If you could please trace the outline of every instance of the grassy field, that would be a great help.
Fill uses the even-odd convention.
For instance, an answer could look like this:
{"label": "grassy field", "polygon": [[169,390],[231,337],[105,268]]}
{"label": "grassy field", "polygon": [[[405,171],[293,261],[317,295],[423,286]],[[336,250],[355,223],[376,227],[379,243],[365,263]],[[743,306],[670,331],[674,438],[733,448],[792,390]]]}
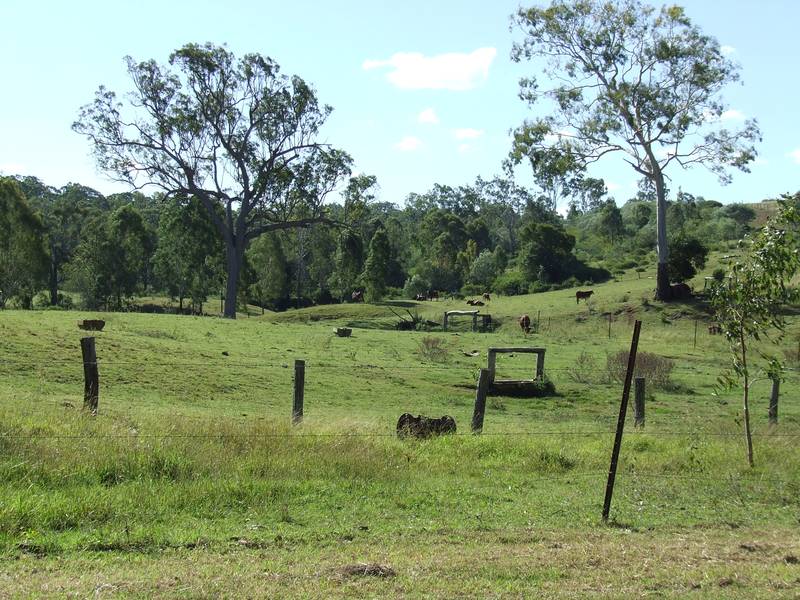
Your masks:
{"label": "grassy field", "polygon": [[[484,308],[500,326],[494,333],[471,333],[464,320],[448,333],[395,331],[396,313],[441,321],[443,310],[467,308],[463,301],[326,306],[228,321],[214,318],[108,313],[106,330],[96,336],[101,381],[100,412],[95,419],[82,413],[82,368],[76,319],[95,315],[72,312],[0,311],[0,597],[84,596],[255,597],[400,596],[404,597],[599,596],[797,597],[800,592],[800,409],[797,402],[799,323],[793,322],[781,348],[791,368],[782,387],[779,426],[767,426],[768,381],[762,378],[753,387],[756,468],[746,466],[738,390],[715,394],[716,380],[728,361],[725,340],[707,333],[708,318],[702,303],[663,305],[651,301],[653,279],[632,275],[597,287],[592,301],[576,305],[573,290],[491,300]],[[609,526],[599,518],[622,385],[608,379],[607,356],[628,347],[634,319],[643,320],[640,350],[671,359],[675,365],[666,386],[648,388],[646,428],[636,431],[628,421]],[[489,398],[483,436],[468,434],[477,372],[486,365],[487,347],[525,344],[547,348],[545,370],[558,392],[553,398]],[[459,435],[424,441],[399,441],[393,430],[402,412],[455,416]],[[305,421],[290,427],[294,359],[306,360]],[[528,355],[503,356],[498,360],[499,377],[531,377],[535,361]],[[515,322],[523,312],[539,323],[538,332],[525,337]],[[335,326],[353,326],[351,339],[333,336]]]}

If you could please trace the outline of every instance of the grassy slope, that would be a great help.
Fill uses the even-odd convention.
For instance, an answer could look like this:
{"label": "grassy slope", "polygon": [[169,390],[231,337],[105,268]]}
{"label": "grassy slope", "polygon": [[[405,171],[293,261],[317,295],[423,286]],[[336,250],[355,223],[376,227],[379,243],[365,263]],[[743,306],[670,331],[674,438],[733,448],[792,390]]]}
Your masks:
{"label": "grassy slope", "polygon": [[[792,435],[800,434],[795,372],[783,388],[780,428],[771,434],[766,425],[766,381],[754,387],[757,469],[747,470],[740,435],[738,392],[710,395],[726,357],[724,340],[707,335],[701,321],[697,348],[693,348],[694,317],[703,307],[645,304],[654,281],[631,278],[595,287],[594,302],[576,306],[571,290],[492,300],[487,308],[502,325],[496,334],[396,332],[382,328],[397,320],[387,306],[331,306],[237,320],[130,314],[107,314],[107,330],[97,335],[102,385],[99,418],[92,420],[80,415],[82,380],[75,313],[6,311],[0,318],[0,552],[21,559],[0,568],[0,589],[33,595],[93,592],[99,585],[110,594],[196,596],[241,593],[283,595],[438,595],[635,593],[651,590],[677,596],[696,586],[707,595],[797,594],[800,568],[783,560],[799,553],[795,535],[800,509],[800,451]],[[399,413],[453,414],[464,433],[471,415],[475,377],[488,346],[524,343],[547,346],[546,369],[561,394],[552,399],[491,399],[482,438],[465,435],[416,443],[396,441],[391,431]],[[604,529],[598,519],[620,389],[602,380],[606,354],[628,346],[632,317],[644,320],[640,349],[675,359],[675,391],[651,390],[645,432],[627,432],[613,513],[621,528]],[[288,427],[293,358],[306,359],[306,423],[292,432]],[[387,579],[343,577],[337,567],[358,561],[389,563],[399,576]],[[500,376],[530,374],[531,357],[501,357]],[[514,322],[521,313],[541,314],[542,333],[525,339]],[[448,351],[443,363],[427,360],[420,350],[426,337],[442,338]],[[597,356],[596,364],[583,367],[589,383],[576,383],[567,376],[583,351]],[[440,320],[443,309],[464,307],[464,303],[440,301],[414,306],[425,317]],[[633,579],[619,554],[624,550],[649,557]],[[350,339],[332,336],[333,325],[360,324]],[[798,329],[794,324],[785,349],[795,348]]]}

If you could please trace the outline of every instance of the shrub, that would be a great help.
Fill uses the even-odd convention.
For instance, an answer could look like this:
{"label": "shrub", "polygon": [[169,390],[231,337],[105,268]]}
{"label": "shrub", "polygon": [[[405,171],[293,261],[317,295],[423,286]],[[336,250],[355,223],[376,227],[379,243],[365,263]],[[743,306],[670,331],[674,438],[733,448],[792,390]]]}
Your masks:
{"label": "shrub", "polygon": [[[648,352],[637,352],[634,377],[644,377],[648,385],[662,389],[670,389],[675,388],[670,378],[674,365],[673,360]],[[608,355],[606,368],[609,381],[614,382],[620,382],[624,381],[627,368],[629,354],[628,350],[621,350],[616,353]]]}
{"label": "shrub", "polygon": [[567,377],[572,381],[578,383],[592,383],[594,379],[593,374],[597,368],[596,361],[593,355],[583,350],[572,366],[566,369]]}
{"label": "shrub", "polygon": [[449,356],[449,352],[443,339],[439,337],[427,336],[421,339],[418,349],[419,354],[426,359],[435,362],[445,362]]}
{"label": "shrub", "polygon": [[504,273],[497,277],[493,285],[493,291],[505,295],[518,295],[526,293],[528,288],[528,284],[524,276],[520,271],[512,270]]}
{"label": "shrub", "polygon": [[419,275],[412,275],[406,282],[403,288],[403,295],[407,298],[413,298],[419,294],[426,294],[431,287],[430,281]]}
{"label": "shrub", "polygon": [[726,273],[725,269],[719,268],[718,268],[713,271],[712,276],[716,282],[721,282],[724,280]]}

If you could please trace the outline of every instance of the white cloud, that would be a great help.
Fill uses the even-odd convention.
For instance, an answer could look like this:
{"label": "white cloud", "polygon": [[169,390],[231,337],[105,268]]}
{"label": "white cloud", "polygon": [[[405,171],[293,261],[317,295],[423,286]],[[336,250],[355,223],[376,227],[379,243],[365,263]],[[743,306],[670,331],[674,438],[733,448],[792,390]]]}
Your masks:
{"label": "white cloud", "polygon": [[720,116],[720,121],[740,120],[744,120],[745,116],[744,113],[736,109],[730,109],[723,112]]}
{"label": "white cloud", "polygon": [[720,48],[721,53],[726,56],[732,55],[733,54],[737,52],[736,48],[732,46],[728,45],[722,45]]}
{"label": "white cloud", "polygon": [[472,139],[476,139],[483,135],[484,130],[480,130],[472,128],[461,128],[453,130],[454,137],[458,140]]}
{"label": "white cloud", "polygon": [[404,136],[402,140],[394,145],[394,148],[405,152],[417,150],[422,144],[421,140],[413,136]]}
{"label": "white cloud", "polygon": [[614,192],[619,190],[622,189],[622,185],[619,184],[611,181],[605,181],[605,182],[608,192]]}
{"label": "white cloud", "polygon": [[449,53],[428,57],[420,53],[397,53],[387,60],[365,60],[361,67],[366,70],[389,67],[387,78],[392,84],[401,89],[442,89],[462,91],[472,89],[487,80],[490,65],[498,52],[494,47],[478,48],[470,53]]}
{"label": "white cloud", "polygon": [[418,122],[422,123],[433,124],[439,124],[439,118],[436,114],[433,108],[427,108],[418,114]]}
{"label": "white cloud", "polygon": [[791,157],[796,164],[800,164],[800,148],[796,148],[787,155],[787,156]]}
{"label": "white cloud", "polygon": [[463,143],[459,145],[458,145],[457,149],[459,153],[463,154],[469,152],[472,148],[472,144]]}

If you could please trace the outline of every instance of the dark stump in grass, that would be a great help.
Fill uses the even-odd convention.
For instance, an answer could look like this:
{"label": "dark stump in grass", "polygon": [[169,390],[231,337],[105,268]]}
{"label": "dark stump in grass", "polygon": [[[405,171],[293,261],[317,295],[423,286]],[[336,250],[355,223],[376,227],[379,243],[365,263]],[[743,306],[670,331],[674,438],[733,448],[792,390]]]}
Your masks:
{"label": "dark stump in grass", "polygon": [[397,435],[401,438],[409,437],[426,438],[439,435],[456,433],[456,423],[453,417],[445,415],[439,418],[432,418],[420,415],[415,417],[409,413],[404,413],[399,419],[397,425]]}

